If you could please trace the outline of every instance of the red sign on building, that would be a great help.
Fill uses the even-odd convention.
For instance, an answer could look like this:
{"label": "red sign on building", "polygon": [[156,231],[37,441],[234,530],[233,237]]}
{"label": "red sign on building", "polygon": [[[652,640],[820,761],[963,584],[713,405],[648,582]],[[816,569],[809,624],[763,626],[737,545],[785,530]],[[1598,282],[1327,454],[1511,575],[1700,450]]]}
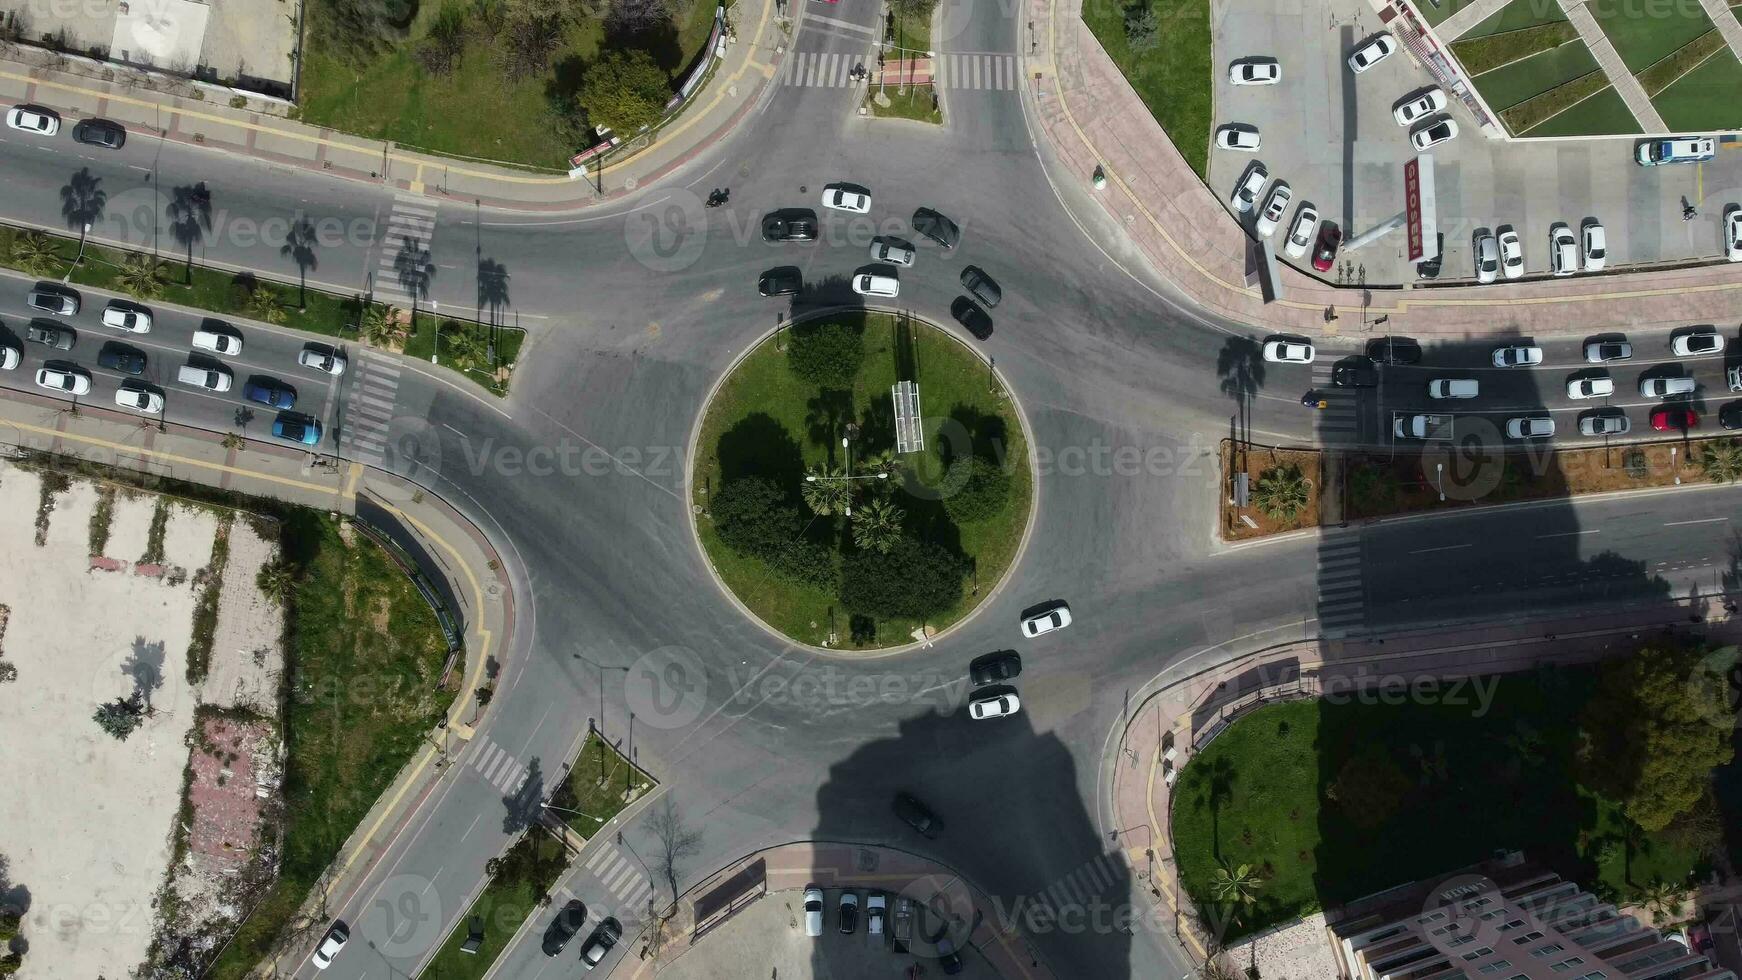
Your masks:
{"label": "red sign on building", "polygon": [[1423,257],[1424,251],[1420,173],[1420,158],[1407,161],[1404,170],[1404,180],[1406,200],[1407,240],[1408,259],[1412,262],[1420,261]]}

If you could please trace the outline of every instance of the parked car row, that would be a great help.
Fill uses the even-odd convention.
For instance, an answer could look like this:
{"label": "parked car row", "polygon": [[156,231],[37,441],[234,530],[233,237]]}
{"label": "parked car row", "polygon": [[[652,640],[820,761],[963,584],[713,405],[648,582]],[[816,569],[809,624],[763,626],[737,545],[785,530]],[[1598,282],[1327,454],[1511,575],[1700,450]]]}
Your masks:
{"label": "parked car row", "polygon": [[[1565,222],[1555,222],[1550,229],[1549,252],[1550,271],[1556,276],[1570,276],[1580,271],[1595,272],[1605,269],[1607,252],[1605,227],[1596,218],[1586,218],[1577,237]],[[1480,227],[1474,234],[1473,250],[1475,278],[1479,284],[1490,284],[1502,277],[1509,280],[1518,279],[1525,274],[1525,257],[1521,239],[1514,225],[1503,225],[1494,231]]]}
{"label": "parked car row", "polygon": [[[33,105],[16,105],[8,111],[5,118],[7,126],[14,130],[41,136],[55,136],[61,128],[61,118],[55,110]],[[76,123],[72,131],[73,138],[81,144],[119,150],[124,144],[126,137],[125,127],[108,119],[90,118]]]}
{"label": "parked car row", "polygon": [[[578,899],[571,899],[557,913],[543,935],[541,949],[546,956],[553,957],[561,954],[575,935],[584,927],[588,912],[585,904]],[[580,960],[588,971],[596,969],[622,936],[622,928],[617,918],[607,916],[598,923],[580,950]]]}

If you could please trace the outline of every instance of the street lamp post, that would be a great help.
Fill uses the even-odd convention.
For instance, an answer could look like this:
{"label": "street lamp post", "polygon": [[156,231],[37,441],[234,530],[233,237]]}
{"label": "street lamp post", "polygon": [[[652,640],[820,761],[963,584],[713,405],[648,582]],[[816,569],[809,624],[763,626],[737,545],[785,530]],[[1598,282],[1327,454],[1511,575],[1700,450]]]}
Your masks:
{"label": "street lamp post", "polygon": [[1439,493],[1439,501],[1444,502],[1446,498],[1443,488],[1443,480],[1442,476],[1443,468],[1443,463],[1436,462],[1436,488]]}
{"label": "street lamp post", "polygon": [[86,244],[88,234],[91,229],[91,223],[82,223],[78,251],[74,261],[63,277],[63,283],[69,282],[72,274],[81,263]]}
{"label": "street lamp post", "polygon": [[[626,678],[631,668],[622,666],[609,666],[601,664],[579,653],[573,653],[572,657],[585,661],[599,670],[600,697],[600,706],[598,732],[602,742],[606,739],[605,728],[605,707],[606,703],[604,685],[605,670],[615,670],[624,671]],[[604,754],[602,749],[599,754],[600,762],[600,773],[598,781],[601,786],[605,783],[607,777],[605,769]]]}
{"label": "street lamp post", "polygon": [[541,800],[540,804],[541,808],[566,813],[570,813],[585,817],[601,824],[605,823],[605,818],[599,817],[575,810],[554,806]]}

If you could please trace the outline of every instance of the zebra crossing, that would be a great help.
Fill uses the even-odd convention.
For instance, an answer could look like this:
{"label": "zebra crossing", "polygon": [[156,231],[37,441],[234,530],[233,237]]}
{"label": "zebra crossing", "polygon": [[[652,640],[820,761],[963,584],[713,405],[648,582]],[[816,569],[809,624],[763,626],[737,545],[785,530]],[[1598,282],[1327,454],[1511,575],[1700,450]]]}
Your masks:
{"label": "zebra crossing", "polygon": [[[861,54],[834,52],[811,52],[795,51],[786,61],[782,84],[790,86],[842,88],[854,84],[852,74],[854,67],[864,62],[865,56]],[[875,68],[874,55],[871,64],[868,68]]]}
{"label": "zebra crossing", "polygon": [[619,849],[608,846],[599,846],[583,865],[587,872],[613,896],[624,910],[645,910],[653,895],[654,887],[640,871],[635,860],[625,856]]}
{"label": "zebra crossing", "polygon": [[[1062,910],[1075,909],[1071,916],[1076,921],[1083,921],[1083,910],[1097,904],[1107,904],[1106,892],[1127,878],[1129,871],[1111,854],[1103,853],[1067,874],[1032,896],[1030,923],[1037,932],[1061,920]],[[1123,896],[1114,896],[1112,902],[1123,901]]]}
{"label": "zebra crossing", "polygon": [[427,256],[434,233],[438,208],[438,203],[419,195],[399,193],[390,212],[387,230],[382,239],[377,268],[373,281],[373,295],[376,300],[405,308],[413,304],[401,266],[408,262],[414,276],[424,275],[429,260]]}
{"label": "zebra crossing", "polygon": [[348,458],[379,464],[384,451],[389,429],[395,416],[401,370],[391,359],[364,349],[353,361],[353,378],[344,403],[339,443],[341,454]]}
{"label": "zebra crossing", "polygon": [[477,741],[477,747],[472,753],[471,766],[486,781],[506,795],[516,792],[527,778],[528,770],[520,765],[511,754],[492,741],[482,738]]}
{"label": "zebra crossing", "polygon": [[1327,443],[1350,442],[1358,440],[1360,428],[1358,389],[1332,387],[1333,364],[1315,361],[1312,367],[1312,387],[1321,399],[1329,404],[1316,412],[1315,429],[1321,441]]}
{"label": "zebra crossing", "polygon": [[1355,532],[1338,535],[1327,534],[1321,541],[1318,553],[1317,579],[1318,583],[1317,612],[1322,633],[1326,635],[1341,635],[1361,629],[1364,625],[1364,588],[1362,574],[1361,535]]}
{"label": "zebra crossing", "polygon": [[1020,71],[1016,56],[1007,54],[952,54],[941,55],[935,62],[934,85],[952,90],[1016,90]]}

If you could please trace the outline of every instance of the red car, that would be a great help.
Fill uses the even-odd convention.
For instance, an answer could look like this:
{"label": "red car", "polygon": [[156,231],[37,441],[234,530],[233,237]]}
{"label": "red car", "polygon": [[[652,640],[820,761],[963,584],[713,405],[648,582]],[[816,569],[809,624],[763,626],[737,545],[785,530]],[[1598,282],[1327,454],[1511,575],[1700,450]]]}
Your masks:
{"label": "red car", "polygon": [[1657,431],[1675,431],[1686,432],[1697,427],[1699,423],[1699,414],[1691,409],[1675,407],[1666,407],[1654,411],[1650,418],[1652,428]]}
{"label": "red car", "polygon": [[1341,229],[1333,222],[1327,221],[1322,224],[1312,256],[1312,264],[1315,269],[1322,272],[1330,271],[1342,239]]}

